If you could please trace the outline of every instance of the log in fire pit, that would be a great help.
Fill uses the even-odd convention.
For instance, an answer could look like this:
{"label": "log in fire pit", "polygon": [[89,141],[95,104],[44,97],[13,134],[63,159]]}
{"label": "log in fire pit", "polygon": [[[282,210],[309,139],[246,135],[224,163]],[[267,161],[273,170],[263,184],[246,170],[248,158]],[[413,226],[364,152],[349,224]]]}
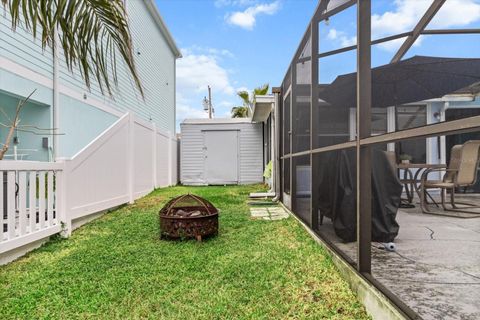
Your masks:
{"label": "log in fire pit", "polygon": [[160,218],[161,237],[174,238],[196,238],[199,242],[204,237],[218,234],[218,211],[210,202],[203,198],[191,194],[187,194],[174,198],[167,203],[159,212]]}

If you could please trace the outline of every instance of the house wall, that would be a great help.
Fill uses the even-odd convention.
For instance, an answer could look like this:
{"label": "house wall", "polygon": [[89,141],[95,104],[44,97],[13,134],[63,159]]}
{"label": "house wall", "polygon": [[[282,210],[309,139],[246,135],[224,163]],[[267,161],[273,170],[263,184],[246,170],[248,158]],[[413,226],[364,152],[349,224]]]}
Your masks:
{"label": "house wall", "polygon": [[[20,114],[22,125],[35,125],[41,128],[51,128],[51,107],[53,94],[51,89],[41,84],[35,83],[28,79],[11,72],[2,69],[2,55],[1,57],[2,48],[0,48],[0,109],[4,110],[11,118],[20,99],[25,97],[32,93],[33,90],[36,90],[28,105],[24,107]],[[28,160],[48,161],[49,157],[49,153],[47,149],[43,149],[41,145],[41,138],[49,135],[34,135],[30,133],[25,133],[19,132],[20,142],[17,148],[24,149],[35,149],[38,151],[29,151]],[[7,131],[3,126],[0,130],[0,142],[4,144]],[[9,122],[1,112],[0,115],[0,122],[5,123]],[[6,154],[11,155],[13,151],[13,145]],[[9,155],[7,158],[12,159]]]}
{"label": "house wall", "polygon": [[189,185],[203,185],[207,184],[204,174],[204,163],[205,159],[204,148],[204,143],[202,131],[211,130],[239,130],[239,184],[249,184],[263,182],[263,143],[262,128],[261,124],[243,123],[215,124],[187,124],[183,123],[181,126],[181,154],[180,159],[181,183]]}
{"label": "house wall", "polygon": [[0,6],[0,12],[1,16],[0,23],[0,57],[1,57],[14,61],[27,68],[37,73],[46,77],[52,78],[53,74],[53,69],[52,50],[47,47],[44,51],[42,48],[41,41],[33,39],[32,34],[26,31],[21,25],[17,26],[16,32],[12,32],[11,27],[11,20],[8,13],[5,12],[4,6]]}
{"label": "house wall", "polygon": [[[20,128],[28,131],[19,130],[14,133],[20,143],[21,147],[18,151],[18,155],[28,154],[28,157],[18,157],[19,160],[32,160],[49,161],[49,150],[42,147],[42,137],[49,137],[48,131],[34,129],[27,126],[32,123],[41,128],[50,128],[50,106],[37,103],[28,102],[22,107],[21,116]],[[6,116],[10,119],[15,118],[16,109],[20,99],[16,96],[11,95],[4,92],[0,91],[0,108],[2,111],[0,114],[1,123],[8,123]],[[0,125],[0,142],[4,143],[8,134],[9,128]],[[13,139],[9,147],[10,152],[7,152],[5,159],[9,159],[13,160],[12,153],[14,146]],[[34,130],[37,134],[30,132]]]}
{"label": "house wall", "polygon": [[478,96],[472,101],[453,101],[449,102],[449,108],[480,108],[480,96]]}
{"label": "house wall", "polygon": [[[114,98],[104,96],[94,80],[90,90],[87,89],[77,68],[73,68],[73,74],[67,67],[63,53],[59,51],[59,110],[59,144],[57,150],[57,157],[72,157],[97,136],[111,125],[123,114],[131,110],[140,118],[156,125],[159,130],[175,133],[175,55],[159,27],[148,9],[145,0],[126,1],[137,67],[145,92],[145,100],[139,95],[125,66],[119,60],[117,65],[118,79],[118,89],[114,90]],[[50,119],[53,119],[53,54],[50,48],[42,49],[40,41],[33,39],[32,35],[21,27],[12,33],[8,16],[1,7],[0,12],[2,16],[0,23],[0,90],[24,97],[37,88],[31,100],[47,105],[50,113]],[[45,160],[45,154],[32,154],[29,160]],[[46,126],[53,127],[52,120]],[[18,148],[27,148],[24,144]]]}
{"label": "house wall", "polygon": [[59,99],[61,107],[60,118],[61,127],[59,131],[59,144],[60,155],[66,157],[72,157],[107,128],[117,120],[116,116],[61,93]]}
{"label": "house wall", "polygon": [[[68,70],[63,54],[60,55],[60,82],[69,88],[79,91],[87,97],[86,104],[90,98],[100,101],[106,106],[124,112],[131,110],[142,119],[154,122],[159,129],[175,132],[175,57],[167,42],[147,8],[144,1],[127,1],[127,9],[130,19],[130,26],[137,69],[140,76],[145,93],[145,101],[133,85],[134,84],[125,65],[119,61],[117,66],[118,78],[118,90],[114,90],[114,100],[103,95],[97,83],[93,81],[91,91],[87,90],[77,68],[73,74]],[[65,117],[70,116],[67,109]]]}

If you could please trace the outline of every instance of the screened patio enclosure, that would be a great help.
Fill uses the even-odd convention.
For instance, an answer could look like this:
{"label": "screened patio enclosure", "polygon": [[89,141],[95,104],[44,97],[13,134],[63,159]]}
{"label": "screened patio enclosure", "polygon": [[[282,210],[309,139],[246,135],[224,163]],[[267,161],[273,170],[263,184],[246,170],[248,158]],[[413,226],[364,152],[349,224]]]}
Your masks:
{"label": "screened patio enclosure", "polygon": [[[449,0],[421,1],[426,9],[410,29],[399,34],[379,29],[378,21],[386,9],[382,9],[385,1],[365,0],[320,0],[284,78],[281,88],[279,112],[281,121],[280,154],[282,201],[313,231],[357,270],[359,275],[374,285],[395,304],[399,311],[407,318],[480,318],[479,298],[480,272],[480,209],[478,162],[478,153],[463,157],[463,162],[474,162],[476,166],[469,184],[458,184],[446,191],[422,188],[422,180],[446,181],[445,172],[459,172],[463,167],[453,169],[451,154],[453,147],[480,140],[480,18],[460,28],[441,28],[437,18],[455,13]],[[440,195],[450,196],[454,194],[464,205],[443,210]],[[422,196],[433,214],[421,213]],[[388,252],[383,243],[394,242],[397,251]]]}

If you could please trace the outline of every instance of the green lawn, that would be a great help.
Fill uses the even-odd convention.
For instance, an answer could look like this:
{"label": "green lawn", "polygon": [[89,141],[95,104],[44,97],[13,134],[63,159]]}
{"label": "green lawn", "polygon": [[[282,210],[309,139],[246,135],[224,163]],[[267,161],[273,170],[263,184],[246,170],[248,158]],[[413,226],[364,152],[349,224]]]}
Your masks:
{"label": "green lawn", "polygon": [[[330,258],[322,248],[312,240],[303,228],[292,218],[280,221],[250,220],[246,199],[250,191],[259,191],[259,186],[243,187],[176,187],[157,190],[134,204],[118,209],[75,231],[68,240],[57,239],[19,260],[0,268],[0,319],[36,319],[40,318],[61,319],[87,318],[100,319],[148,318],[155,319],[310,319],[368,319],[364,309],[337,272]],[[169,198],[187,192],[191,192],[207,198],[221,210],[219,236],[200,243],[193,241],[171,241],[159,240],[158,210]]]}

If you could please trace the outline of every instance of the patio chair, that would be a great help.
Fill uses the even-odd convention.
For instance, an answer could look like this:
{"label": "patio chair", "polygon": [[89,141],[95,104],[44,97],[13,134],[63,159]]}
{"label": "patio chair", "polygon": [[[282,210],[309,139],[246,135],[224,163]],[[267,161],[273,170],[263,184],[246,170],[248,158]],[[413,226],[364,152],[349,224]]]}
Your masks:
{"label": "patio chair", "polygon": [[[451,156],[449,165],[447,169],[442,168],[428,169],[422,174],[421,181],[421,207],[423,213],[432,213],[428,208],[426,200],[427,189],[441,189],[441,203],[444,210],[449,211],[454,211],[470,213],[480,213],[464,209],[479,208],[480,206],[473,205],[468,203],[455,202],[455,189],[459,187],[468,187],[475,184],[478,177],[477,173],[480,161],[480,140],[472,140],[460,145],[455,145],[451,150]],[[442,180],[428,180],[428,175],[433,172],[441,172],[445,172]],[[446,190],[450,190],[450,208],[446,203]],[[464,205],[461,209],[457,204]]]}

